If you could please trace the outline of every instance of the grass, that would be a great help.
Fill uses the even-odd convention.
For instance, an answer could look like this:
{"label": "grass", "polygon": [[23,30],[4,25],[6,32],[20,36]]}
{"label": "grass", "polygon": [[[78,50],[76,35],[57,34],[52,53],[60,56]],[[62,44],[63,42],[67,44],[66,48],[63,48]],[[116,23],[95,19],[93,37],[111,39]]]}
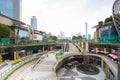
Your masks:
{"label": "grass", "polygon": [[57,57],[63,55],[63,52],[59,52],[58,54],[57,52],[55,56]]}

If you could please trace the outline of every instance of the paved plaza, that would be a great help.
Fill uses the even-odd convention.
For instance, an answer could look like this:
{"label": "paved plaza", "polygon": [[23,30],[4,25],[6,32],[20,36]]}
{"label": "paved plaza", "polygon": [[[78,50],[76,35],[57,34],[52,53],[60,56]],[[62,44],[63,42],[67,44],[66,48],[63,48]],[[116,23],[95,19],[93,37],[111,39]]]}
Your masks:
{"label": "paved plaza", "polygon": [[[81,73],[76,69],[76,67],[73,68],[69,70],[63,67],[60,68],[57,72],[57,73],[55,72],[53,68],[55,65],[55,63],[60,59],[56,59],[56,58],[55,54],[59,52],[60,51],[53,53],[49,53],[49,52],[44,55],[41,57],[36,61],[34,61],[22,67],[13,74],[10,76],[8,80],[104,80],[105,78],[105,74],[103,70],[98,66],[96,67],[101,71],[98,74],[94,75],[89,75]],[[78,53],[80,53],[77,49],[73,44],[70,44],[69,50],[68,52],[64,52],[64,55],[68,55]],[[0,71],[0,73],[4,72],[6,70],[11,67],[11,65],[7,65],[5,66]]]}

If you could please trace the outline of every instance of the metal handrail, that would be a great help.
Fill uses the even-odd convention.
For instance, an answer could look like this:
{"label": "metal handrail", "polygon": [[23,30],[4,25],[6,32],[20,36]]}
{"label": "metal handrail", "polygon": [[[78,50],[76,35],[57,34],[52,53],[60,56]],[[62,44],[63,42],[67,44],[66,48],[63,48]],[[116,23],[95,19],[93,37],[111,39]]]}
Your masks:
{"label": "metal handrail", "polygon": [[[27,59],[27,60],[22,61],[14,65],[11,65],[11,66],[9,65],[8,66],[10,66],[8,69],[6,69],[4,72],[0,73],[0,80],[4,77],[7,73],[19,66],[25,63],[24,63],[29,61],[39,56],[36,56],[37,54],[34,54],[32,55],[33,56]],[[31,55],[25,57],[28,57],[31,56]],[[39,54],[39,53],[38,53]],[[35,56],[36,56],[36,57]]]}

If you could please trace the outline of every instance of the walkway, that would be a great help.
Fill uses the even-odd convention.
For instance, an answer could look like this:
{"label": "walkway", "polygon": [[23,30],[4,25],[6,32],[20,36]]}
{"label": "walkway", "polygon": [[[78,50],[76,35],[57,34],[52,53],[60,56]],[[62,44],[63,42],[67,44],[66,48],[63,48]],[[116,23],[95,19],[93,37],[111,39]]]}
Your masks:
{"label": "walkway", "polygon": [[[15,72],[15,74],[17,74],[16,78],[15,76],[14,79],[12,78],[8,79],[10,80],[49,80],[47,79],[52,80],[57,80],[56,77],[55,72],[53,72],[53,67],[56,62],[56,58],[55,58],[54,54],[48,54],[48,56],[43,56],[45,57],[42,61],[41,59],[41,63],[40,61],[33,69],[33,65],[28,66],[22,70],[23,71],[19,73],[19,76],[18,73]],[[34,63],[35,65],[35,62]]]}
{"label": "walkway", "polygon": [[[50,54],[52,53],[48,53],[48,57],[47,54],[44,59],[40,60],[40,62],[33,68],[34,65],[27,66],[26,68],[22,69],[22,72],[18,73],[15,72],[16,75],[17,73],[17,76],[13,78],[8,79],[11,80],[57,80],[56,74],[53,70],[53,67],[57,61],[54,53]],[[80,77],[85,79],[82,80],[86,80],[85,76],[86,77],[88,77],[95,78],[90,80],[95,80],[95,79],[97,80],[102,80],[106,77],[105,76],[104,72],[100,69],[101,73],[100,71],[100,74],[91,76],[89,75],[83,75],[82,73],[78,73],[77,71],[76,69],[73,69],[73,71],[77,72],[78,74],[79,75],[75,77]],[[69,48],[69,52],[66,52],[64,53],[66,57],[68,56],[77,54],[82,55],[82,53],[80,53],[78,49],[72,44],[70,44]],[[62,75],[57,77],[62,77],[62,76],[66,70],[60,70],[60,72],[56,73],[60,75]],[[62,80],[68,80],[67,78],[65,79],[59,79]],[[113,63],[112,65],[114,66]],[[93,53],[92,55],[94,55]],[[99,56],[101,56],[100,54]],[[110,62],[109,60],[108,62]],[[70,77],[69,75],[68,77]],[[70,80],[70,78],[68,79]],[[64,72],[61,72],[62,71]]]}

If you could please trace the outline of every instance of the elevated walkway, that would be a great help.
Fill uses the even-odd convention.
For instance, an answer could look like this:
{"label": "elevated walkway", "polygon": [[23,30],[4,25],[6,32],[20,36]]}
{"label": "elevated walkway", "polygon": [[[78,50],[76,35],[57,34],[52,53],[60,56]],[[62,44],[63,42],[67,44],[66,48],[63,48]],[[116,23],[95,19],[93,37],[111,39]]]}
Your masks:
{"label": "elevated walkway", "polygon": [[[62,79],[58,77],[57,79],[56,74],[56,73],[53,68],[54,67],[58,64],[57,63],[67,57],[77,55],[82,55],[81,51],[80,53],[79,51],[74,45],[70,43],[69,46],[69,51],[64,53],[64,55],[58,59],[56,59],[55,54],[52,54],[48,53],[48,55],[44,56],[44,58],[40,61],[42,62],[40,62],[35,66],[33,70],[32,69],[33,65],[30,66],[24,70],[22,71],[24,72],[18,73],[20,74],[13,79],[16,80],[70,80],[70,78],[68,78]],[[107,60],[104,56],[96,54],[87,54],[85,55],[90,55],[97,56],[102,58],[115,69],[113,69],[116,73],[117,69],[114,65],[114,64],[111,63],[111,61]],[[80,76],[79,76],[79,77],[83,78]]]}

